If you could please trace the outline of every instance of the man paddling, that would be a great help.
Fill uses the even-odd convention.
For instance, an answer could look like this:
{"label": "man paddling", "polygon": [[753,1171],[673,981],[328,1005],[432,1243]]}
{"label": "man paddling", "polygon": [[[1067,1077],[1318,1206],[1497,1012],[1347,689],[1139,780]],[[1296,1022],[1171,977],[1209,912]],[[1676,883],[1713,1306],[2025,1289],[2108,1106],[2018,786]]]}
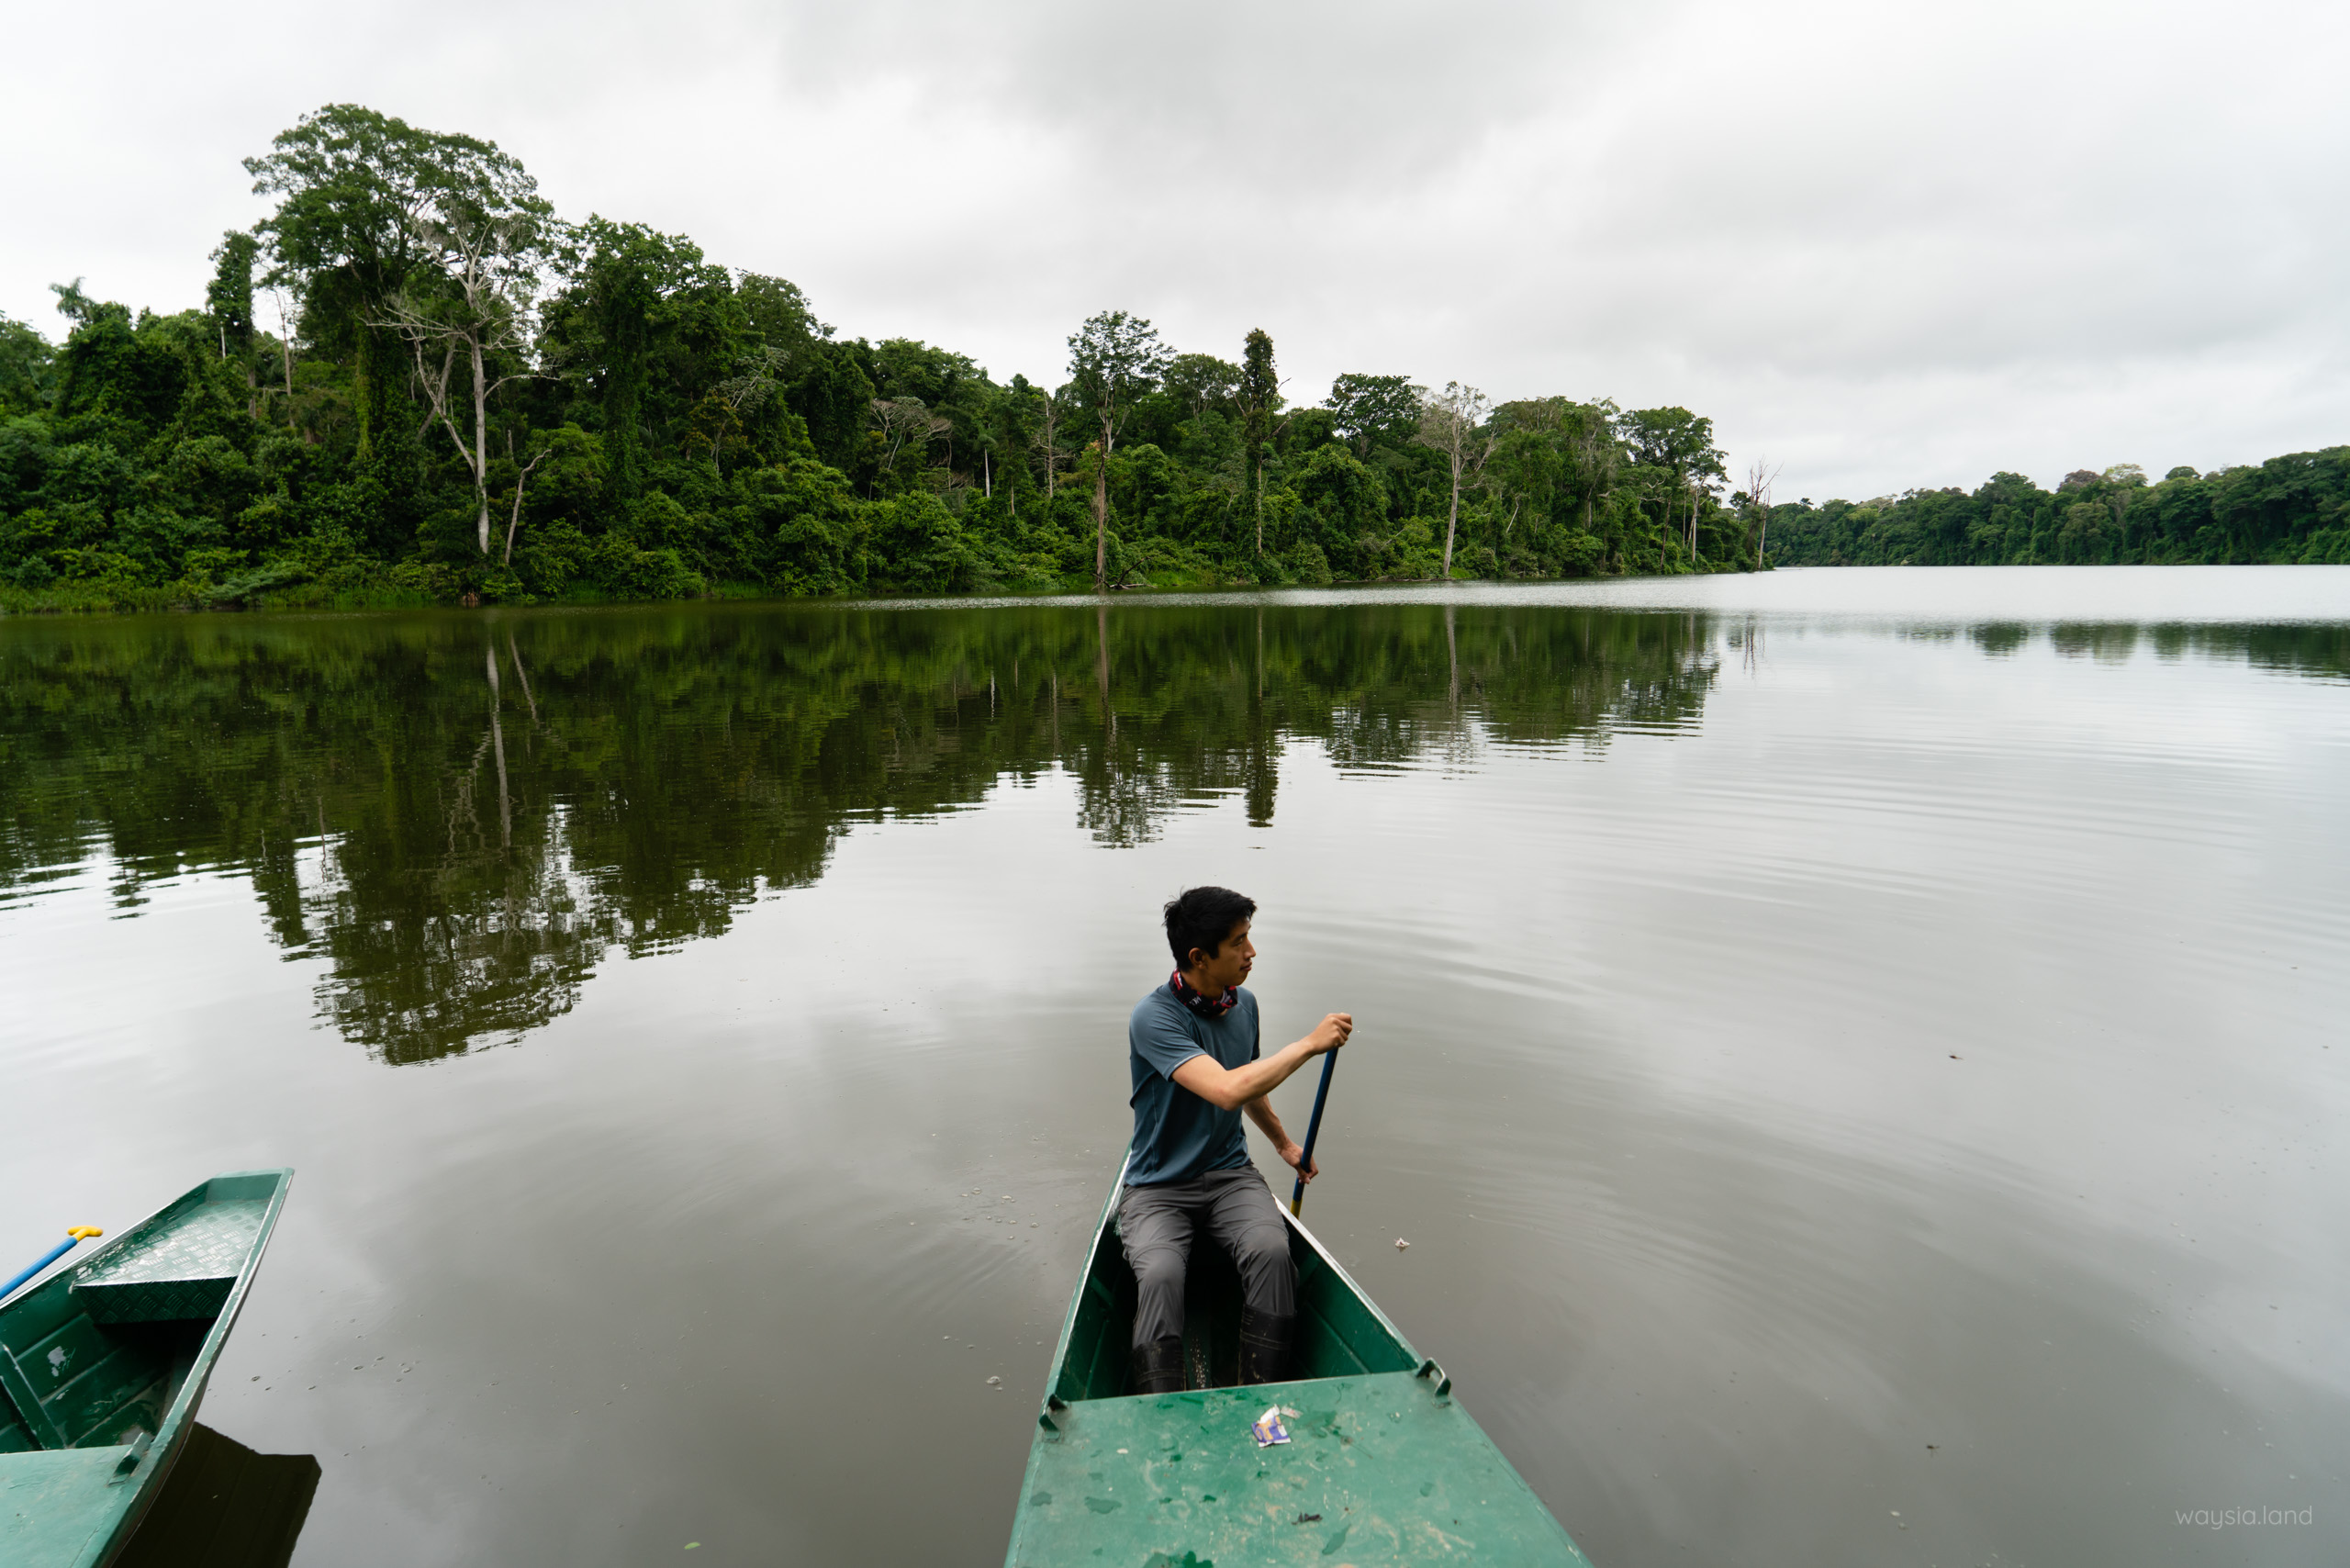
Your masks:
{"label": "man paddling", "polygon": [[1266,1096],[1313,1058],[1345,1045],[1353,1025],[1350,1014],[1331,1013],[1307,1036],[1260,1058],[1258,1003],[1240,984],[1253,969],[1252,901],[1227,889],[1199,886],[1164,906],[1164,926],[1177,969],[1134,1008],[1129,1027],[1134,1133],[1117,1217],[1124,1250],[1138,1285],[1129,1386],[1136,1394],[1177,1392],[1183,1384],[1184,1284],[1192,1235],[1201,1227],[1234,1259],[1246,1296],[1240,1331],[1240,1382],[1278,1382],[1286,1376],[1295,1316],[1295,1271],[1275,1198],[1250,1161],[1239,1117],[1244,1110],[1304,1182],[1317,1173],[1298,1144],[1289,1137]]}

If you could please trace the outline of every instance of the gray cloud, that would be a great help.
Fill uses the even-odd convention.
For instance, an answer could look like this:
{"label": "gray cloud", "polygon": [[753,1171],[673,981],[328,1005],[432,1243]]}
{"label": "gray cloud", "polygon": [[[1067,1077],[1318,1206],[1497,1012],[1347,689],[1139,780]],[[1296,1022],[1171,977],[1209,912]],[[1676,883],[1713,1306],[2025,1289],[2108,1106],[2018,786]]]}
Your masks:
{"label": "gray cloud", "polygon": [[918,335],[964,349],[999,374],[1057,379],[1073,323],[1113,304],[1148,314],[1181,345],[1232,354],[1250,326],[1274,332],[1293,398],[1314,401],[1340,369],[1471,380],[1503,397],[1554,393],[1685,404],[1713,415],[1732,456],[1784,459],[1782,494],[1869,494],[2019,468],[2046,482],[2080,465],[2240,462],[2346,439],[2340,184],[2350,121],[2335,85],[2346,22],[2333,8],[2006,2],[1959,9],[1839,0],[1620,7],[1561,5],[940,5],[475,6],[437,2],[403,12],[275,17],[226,6],[124,7],[100,39],[65,13],[19,19],[18,87],[0,114],[14,155],[1,174],[0,308],[56,330],[44,284],[85,273],[98,292],[169,309],[196,300],[218,230],[259,216],[236,163],[305,109],[339,98],[495,139],[526,161],[564,211],[632,216],[696,236],[717,260],[795,277],[845,332]]}

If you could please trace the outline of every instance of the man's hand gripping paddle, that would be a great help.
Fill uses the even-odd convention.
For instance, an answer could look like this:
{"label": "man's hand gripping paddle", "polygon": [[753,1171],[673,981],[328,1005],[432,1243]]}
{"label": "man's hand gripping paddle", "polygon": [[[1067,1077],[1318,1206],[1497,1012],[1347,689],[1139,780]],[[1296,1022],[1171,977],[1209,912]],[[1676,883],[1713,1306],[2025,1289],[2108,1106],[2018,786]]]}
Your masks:
{"label": "man's hand gripping paddle", "polygon": [[1325,1061],[1298,1168],[1299,1171],[1291,1206],[1292,1217],[1300,1214],[1306,1183],[1304,1171],[1313,1169],[1313,1152],[1316,1142],[1338,1049],[1334,1048],[1325,1055]]}

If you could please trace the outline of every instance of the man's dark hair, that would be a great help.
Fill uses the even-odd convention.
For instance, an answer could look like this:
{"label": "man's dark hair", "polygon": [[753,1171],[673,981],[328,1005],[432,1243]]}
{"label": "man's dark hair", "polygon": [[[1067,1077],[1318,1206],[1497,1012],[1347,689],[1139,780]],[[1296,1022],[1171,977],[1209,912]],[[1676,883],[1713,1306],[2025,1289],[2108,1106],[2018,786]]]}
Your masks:
{"label": "man's dark hair", "polygon": [[1252,918],[1257,907],[1253,901],[1230,890],[1213,885],[1188,889],[1164,906],[1163,918],[1169,946],[1179,969],[1188,967],[1192,951],[1196,948],[1211,958],[1216,957],[1223,942],[1241,922]]}

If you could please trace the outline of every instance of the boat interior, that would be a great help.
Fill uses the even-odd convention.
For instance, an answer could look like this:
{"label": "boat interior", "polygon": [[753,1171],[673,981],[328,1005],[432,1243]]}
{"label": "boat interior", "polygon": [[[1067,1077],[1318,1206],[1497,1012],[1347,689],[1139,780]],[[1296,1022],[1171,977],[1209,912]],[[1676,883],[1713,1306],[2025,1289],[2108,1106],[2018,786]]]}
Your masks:
{"label": "boat interior", "polygon": [[[1298,1271],[1298,1317],[1292,1375],[1295,1381],[1416,1370],[1417,1356],[1303,1228],[1284,1215]],[[1136,1289],[1113,1218],[1101,1225],[1075,1308],[1053,1396],[1069,1403],[1123,1396],[1128,1393],[1129,1355]],[[1237,1382],[1242,1287],[1237,1268],[1204,1233],[1195,1238],[1186,1274],[1185,1387],[1192,1390],[1234,1386]]]}
{"label": "boat interior", "polygon": [[0,1306],[0,1452],[106,1447],[151,1439],[196,1365],[205,1342],[251,1257],[282,1179],[276,1172],[214,1178],[77,1264],[61,1269]]}

